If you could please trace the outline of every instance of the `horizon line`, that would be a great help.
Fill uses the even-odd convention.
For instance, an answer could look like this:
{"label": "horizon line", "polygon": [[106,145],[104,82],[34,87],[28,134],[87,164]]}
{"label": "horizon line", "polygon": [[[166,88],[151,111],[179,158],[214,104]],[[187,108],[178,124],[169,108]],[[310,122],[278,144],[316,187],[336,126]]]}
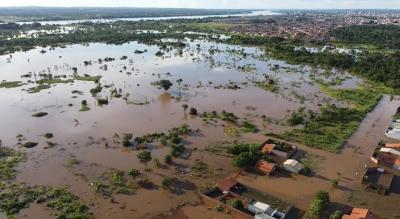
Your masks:
{"label": "horizon line", "polygon": [[146,9],[188,9],[209,10],[252,10],[256,11],[271,10],[400,10],[400,8],[267,8],[263,9],[255,8],[205,8],[183,7],[147,7],[125,6],[50,6],[30,5],[26,5],[24,6],[0,6],[0,8],[36,8],[90,8],[134,8],[141,9],[139,8]]}

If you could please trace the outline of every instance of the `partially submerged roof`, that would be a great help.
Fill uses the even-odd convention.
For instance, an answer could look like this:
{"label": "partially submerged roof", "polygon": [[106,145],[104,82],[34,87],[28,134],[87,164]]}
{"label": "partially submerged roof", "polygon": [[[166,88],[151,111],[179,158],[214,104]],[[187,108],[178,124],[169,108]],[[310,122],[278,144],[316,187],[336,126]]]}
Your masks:
{"label": "partially submerged roof", "polygon": [[343,214],[342,219],[379,219],[379,217],[378,217],[372,213],[372,212],[368,210],[370,209],[354,208],[353,209],[350,215],[344,215]]}
{"label": "partially submerged roof", "polygon": [[397,155],[390,153],[379,153],[377,157],[378,161],[381,162],[382,162],[393,165],[398,157]]}
{"label": "partially submerged roof", "polygon": [[385,145],[386,148],[391,148],[400,149],[400,143],[388,143],[386,144]]}
{"label": "partially submerged roof", "polygon": [[400,151],[396,150],[392,148],[388,148],[384,147],[385,148],[381,148],[380,151],[380,152],[389,153],[399,156],[400,156]]}
{"label": "partially submerged roof", "polygon": [[275,169],[276,165],[263,160],[260,160],[256,163],[255,168],[258,170],[266,174],[268,174],[272,173]]}
{"label": "partially submerged roof", "polygon": [[266,143],[268,144],[264,144],[262,148],[261,147],[261,152],[265,154],[270,154],[273,150],[275,146],[274,144],[270,144]]}
{"label": "partially submerged roof", "polygon": [[228,191],[237,184],[238,184],[238,183],[234,177],[228,177],[218,182],[217,185],[218,188],[223,191]]}
{"label": "partially submerged roof", "polygon": [[390,189],[390,187],[394,178],[394,175],[391,173],[383,173],[385,174],[380,174],[378,181],[378,185],[380,185],[387,189]]}
{"label": "partially submerged roof", "polygon": [[251,204],[256,208],[262,210],[264,212],[269,211],[267,210],[271,209],[271,206],[267,204],[260,202],[257,201],[257,202]]}
{"label": "partially submerged roof", "polygon": [[292,159],[287,159],[283,164],[283,165],[287,165],[291,166],[300,171],[301,170],[304,168],[302,164],[296,160]]}

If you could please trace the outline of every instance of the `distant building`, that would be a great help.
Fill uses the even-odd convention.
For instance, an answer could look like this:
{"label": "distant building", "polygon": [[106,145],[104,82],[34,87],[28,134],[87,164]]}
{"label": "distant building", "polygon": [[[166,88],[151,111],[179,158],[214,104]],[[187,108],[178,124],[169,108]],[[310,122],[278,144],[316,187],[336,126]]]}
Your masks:
{"label": "distant building", "polygon": [[379,217],[373,214],[370,210],[366,209],[358,208],[353,208],[351,214],[346,214],[342,216],[342,219],[379,219]]}
{"label": "distant building", "polygon": [[286,160],[283,164],[283,168],[288,171],[294,173],[299,173],[303,170],[304,166],[299,162],[297,160],[291,159]]}

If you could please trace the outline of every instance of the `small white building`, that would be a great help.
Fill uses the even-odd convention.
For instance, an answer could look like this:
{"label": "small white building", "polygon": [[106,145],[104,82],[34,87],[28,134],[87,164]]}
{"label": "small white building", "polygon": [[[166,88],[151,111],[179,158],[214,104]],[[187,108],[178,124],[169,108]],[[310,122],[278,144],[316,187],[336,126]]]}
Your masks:
{"label": "small white building", "polygon": [[294,173],[299,173],[302,169],[303,171],[304,166],[299,162],[297,160],[291,159],[286,160],[283,164],[283,168],[288,171]]}

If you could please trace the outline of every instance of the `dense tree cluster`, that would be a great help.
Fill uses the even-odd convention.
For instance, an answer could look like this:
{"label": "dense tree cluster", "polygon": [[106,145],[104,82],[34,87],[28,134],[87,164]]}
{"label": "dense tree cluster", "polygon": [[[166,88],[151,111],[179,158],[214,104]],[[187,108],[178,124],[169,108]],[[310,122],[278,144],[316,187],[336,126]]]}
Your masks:
{"label": "dense tree cluster", "polygon": [[394,25],[354,25],[352,26],[339,28],[334,30],[330,32],[330,35],[336,38],[337,41],[345,43],[362,44],[371,44],[379,47],[383,47],[396,49],[400,48],[400,26]]}

